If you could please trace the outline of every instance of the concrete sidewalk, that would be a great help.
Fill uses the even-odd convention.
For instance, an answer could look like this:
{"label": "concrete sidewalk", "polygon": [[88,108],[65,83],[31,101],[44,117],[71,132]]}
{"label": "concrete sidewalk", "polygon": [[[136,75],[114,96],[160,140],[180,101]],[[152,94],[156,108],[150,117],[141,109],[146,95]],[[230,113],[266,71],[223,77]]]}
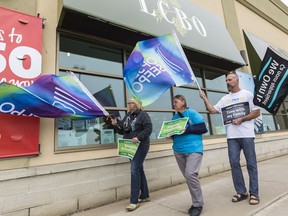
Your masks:
{"label": "concrete sidewalk", "polygon": [[[288,155],[287,155],[258,163],[259,175],[260,197],[260,205],[250,206],[247,199],[238,203],[232,203],[231,198],[235,193],[232,184],[231,173],[227,172],[208,177],[201,179],[201,183],[204,196],[205,204],[201,216],[244,216],[248,215],[259,216],[281,216],[288,215]],[[171,216],[175,216],[188,215],[187,211],[191,205],[191,199],[186,184],[182,184],[177,186],[150,193],[151,201],[146,203],[141,204],[139,208],[133,212],[128,212],[124,209],[129,203],[128,199],[100,207],[78,213],[73,214],[73,216],[103,216],[110,215],[119,216],[123,215],[148,216],[156,216],[160,215]],[[243,171],[245,175],[246,183],[248,184],[246,167],[243,167]]]}

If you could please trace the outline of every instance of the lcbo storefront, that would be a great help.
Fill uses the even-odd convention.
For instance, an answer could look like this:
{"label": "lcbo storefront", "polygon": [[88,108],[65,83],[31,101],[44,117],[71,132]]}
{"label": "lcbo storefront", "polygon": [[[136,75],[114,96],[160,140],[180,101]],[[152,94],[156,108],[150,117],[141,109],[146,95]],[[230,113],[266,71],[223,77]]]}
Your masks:
{"label": "lcbo storefront", "polygon": [[[137,42],[174,32],[178,38],[200,87],[206,94],[212,104],[216,103],[223,95],[227,94],[225,74],[232,70],[237,70],[244,84],[242,88],[253,86],[253,76],[257,75],[267,47],[272,46],[284,55],[288,57],[288,32],[287,15],[283,11],[287,10],[279,2],[263,1],[262,7],[256,7],[256,1],[250,0],[221,1],[179,0],[174,1],[166,0],[127,0],[123,1],[101,0],[94,1],[60,0],[12,0],[0,2],[0,81],[29,89],[41,77],[53,75],[68,75],[71,71],[107,112],[121,120],[127,111],[127,101],[132,96],[125,85],[123,78],[123,68]],[[30,102],[27,98],[22,103],[3,102],[4,97],[15,99],[10,90],[4,93],[0,93],[0,121],[2,126],[0,130],[0,185],[2,189],[0,211],[0,215],[62,215],[128,198],[130,193],[130,177],[129,162],[127,158],[117,156],[117,139],[122,137],[115,133],[108,118],[102,117],[83,119],[52,117],[52,110],[38,113],[41,118],[18,116]],[[189,106],[199,112],[204,118],[208,131],[204,136],[204,156],[200,175],[203,177],[229,170],[229,162],[227,156],[225,129],[220,115],[210,115],[199,97],[199,90],[196,82],[178,87],[172,87],[153,103],[144,107],[152,119],[153,129],[151,136],[151,148],[144,165],[150,190],[153,191],[183,183],[184,179],[177,166],[171,148],[172,143],[164,139],[157,139],[163,121],[170,120],[174,112],[172,105],[172,96],[178,94],[184,94]],[[257,157],[259,161],[268,159],[288,153],[287,134],[288,123],[287,118],[288,100],[284,100],[277,114],[273,115],[263,109],[256,141]],[[16,105],[23,103],[22,110],[16,110]],[[266,32],[274,32],[267,36]],[[43,91],[39,89],[38,96]]]}
{"label": "lcbo storefront", "polygon": [[[246,65],[222,22],[211,14],[185,1],[181,7],[177,4],[160,1],[150,4],[145,1],[129,1],[130,9],[128,13],[124,5],[120,5],[116,11],[112,9],[109,1],[98,2],[92,1],[86,5],[82,5],[77,1],[63,2],[68,7],[64,9],[62,19],[59,24],[60,38],[60,49],[59,68],[61,73],[70,70],[75,70],[79,78],[90,91],[100,99],[109,92],[113,100],[104,102],[106,107],[115,107],[114,116],[122,118],[126,109],[125,101],[132,95],[126,94],[122,74],[123,66],[132,49],[127,47],[134,47],[138,41],[147,39],[154,35],[163,35],[175,31],[183,45],[187,47],[188,58],[198,63],[213,62],[219,66],[222,72],[231,70]],[[58,121],[58,144],[59,150],[73,145],[78,146],[90,144],[106,144],[105,139],[115,143],[113,129],[109,129],[109,122],[105,122],[104,119],[95,119],[95,121],[76,121],[64,120]],[[151,138],[155,141],[163,121],[171,118],[173,113],[172,104],[172,92],[167,92],[154,103],[145,108],[153,119],[153,132]],[[193,102],[197,98],[198,91],[196,86],[191,85],[184,88],[173,89],[173,94],[180,93],[190,96],[191,106],[203,111],[203,115],[208,122],[208,116],[202,103],[197,108]],[[80,32],[84,34],[112,40],[116,43],[121,44],[122,48],[117,48],[110,45],[106,46],[99,42],[73,38],[69,32]],[[203,88],[202,68],[195,68],[194,71]],[[76,137],[75,132],[89,130],[81,136]],[[209,134],[219,133],[219,129],[215,126]],[[101,9],[94,4],[104,5]],[[189,8],[189,14],[182,9]],[[225,45],[219,45],[225,38]],[[84,74],[79,71],[91,71]],[[86,12],[87,14],[82,14],[77,11]],[[131,9],[132,14],[127,16]],[[82,28],[84,22],[86,27]],[[93,7],[93,11],[88,11]]]}

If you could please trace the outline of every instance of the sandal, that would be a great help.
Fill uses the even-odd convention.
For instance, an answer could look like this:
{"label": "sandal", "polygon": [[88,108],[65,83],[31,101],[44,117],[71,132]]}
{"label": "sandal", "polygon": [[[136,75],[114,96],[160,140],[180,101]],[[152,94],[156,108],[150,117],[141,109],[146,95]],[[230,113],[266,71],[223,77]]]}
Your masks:
{"label": "sandal", "polygon": [[243,194],[238,194],[233,196],[232,198],[232,202],[239,202],[248,198],[248,194],[246,193],[241,193]]}
{"label": "sandal", "polygon": [[138,201],[139,203],[148,202],[150,201],[150,198],[146,198],[142,199],[139,198]]}
{"label": "sandal", "polygon": [[135,204],[130,203],[126,208],[127,211],[132,211],[136,210],[139,206],[139,203]]}
{"label": "sandal", "polygon": [[259,197],[258,197],[254,195],[250,195],[249,204],[252,205],[256,205],[260,203],[260,201]]}

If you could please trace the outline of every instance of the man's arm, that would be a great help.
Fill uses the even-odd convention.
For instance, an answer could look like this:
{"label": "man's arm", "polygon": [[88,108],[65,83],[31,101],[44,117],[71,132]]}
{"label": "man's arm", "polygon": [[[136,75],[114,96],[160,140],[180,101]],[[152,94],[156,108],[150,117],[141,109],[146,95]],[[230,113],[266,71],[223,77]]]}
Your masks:
{"label": "man's arm", "polygon": [[209,113],[214,114],[219,113],[209,101],[204,92],[202,91],[200,91],[199,94],[200,96],[203,100],[205,104],[206,108],[209,112]]}
{"label": "man's arm", "polygon": [[248,115],[243,117],[242,120],[243,121],[249,121],[256,118],[260,116],[260,109],[255,110],[251,111]]}
{"label": "man's arm", "polygon": [[256,109],[258,110],[254,110],[252,111],[247,115],[241,118],[235,119],[233,122],[234,125],[239,125],[246,121],[249,121],[256,118],[260,116],[260,109]]}

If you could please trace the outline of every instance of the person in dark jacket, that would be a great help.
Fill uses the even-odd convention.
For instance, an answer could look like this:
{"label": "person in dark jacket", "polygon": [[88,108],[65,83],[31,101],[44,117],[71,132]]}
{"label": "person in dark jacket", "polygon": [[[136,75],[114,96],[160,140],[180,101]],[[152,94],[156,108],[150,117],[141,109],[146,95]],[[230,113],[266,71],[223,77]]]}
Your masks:
{"label": "person in dark jacket", "polygon": [[140,101],[133,98],[134,99],[129,99],[128,106],[129,111],[122,121],[117,122],[117,119],[112,119],[112,123],[114,126],[117,133],[122,134],[124,139],[131,139],[133,143],[141,142],[134,156],[133,160],[130,160],[131,168],[131,187],[130,204],[125,209],[129,211],[133,211],[139,207],[139,203],[149,201],[149,193],[148,186],[143,166],[144,161],[148,153],[150,145],[150,139],[149,137],[152,132],[152,124],[151,120],[149,116],[146,112],[142,110],[142,106]]}

